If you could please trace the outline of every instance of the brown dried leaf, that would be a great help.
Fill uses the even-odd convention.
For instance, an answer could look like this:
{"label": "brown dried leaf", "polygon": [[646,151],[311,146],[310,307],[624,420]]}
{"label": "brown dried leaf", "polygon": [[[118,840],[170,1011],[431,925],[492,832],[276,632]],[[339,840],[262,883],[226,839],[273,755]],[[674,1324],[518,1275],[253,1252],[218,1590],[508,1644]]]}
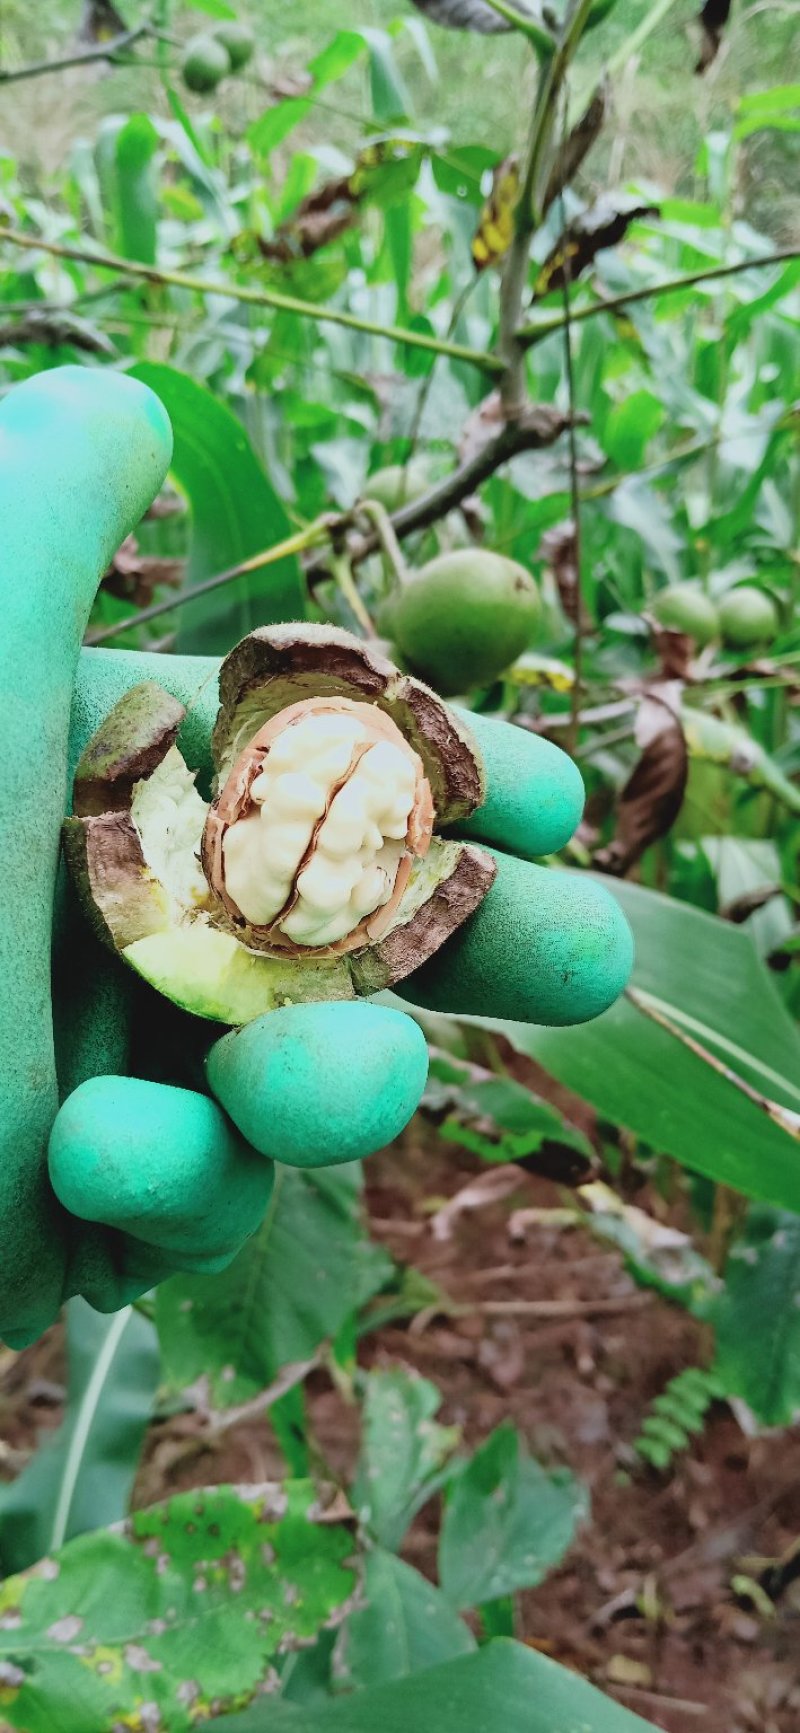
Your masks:
{"label": "brown dried leaf", "polygon": [[563,610],[569,620],[577,625],[581,609],[578,563],[578,549],[575,523],[570,519],[555,525],[542,536],[539,548],[539,556],[545,560],[553,574]]}
{"label": "brown dried leaf", "polygon": [[617,193],[604,195],[589,208],[569,223],[541,267],[535,284],[533,297],[535,301],[576,280],[594,260],[599,252],[618,243],[634,221],[659,214],[658,206],[643,203],[637,198]]}
{"label": "brown dried leaf", "polygon": [[83,11],[76,39],[77,43],[82,46],[100,46],[128,31],[128,26],[110,0],[85,0]]}
{"label": "brown dried leaf", "polygon": [[121,545],[102,581],[102,589],[122,600],[129,601],[137,608],[146,606],[152,601],[155,589],[162,585],[174,588],[180,587],[186,563],[181,559],[141,555],[135,535],[129,535]]}
{"label": "brown dried leaf", "polygon": [[678,711],[680,682],[664,683],[645,690],[637,717],[635,733],[641,755],[618,799],[616,833],[610,844],[595,854],[593,864],[597,870],[619,876],[626,874],[651,844],[668,833],[678,815],[683,801],[688,773],[688,751]]}
{"label": "brown dried leaf", "polygon": [[715,60],[721,45],[723,31],[729,19],[731,7],[731,0],[706,0],[698,19],[701,32],[700,52],[695,68],[697,74],[703,74]]}
{"label": "brown dried leaf", "polygon": [[585,111],[575,124],[555,157],[543,198],[543,209],[545,213],[564,188],[572,182],[599,135],[605,120],[610,100],[610,87],[608,80],[604,78],[593,95]]}
{"label": "brown dried leaf", "polygon": [[282,224],[271,239],[256,238],[258,249],[263,257],[278,263],[291,263],[294,259],[309,258],[322,247],[335,239],[353,225],[358,196],[353,187],[353,176],[348,175],[328,182],[305,198],[286,222]]}

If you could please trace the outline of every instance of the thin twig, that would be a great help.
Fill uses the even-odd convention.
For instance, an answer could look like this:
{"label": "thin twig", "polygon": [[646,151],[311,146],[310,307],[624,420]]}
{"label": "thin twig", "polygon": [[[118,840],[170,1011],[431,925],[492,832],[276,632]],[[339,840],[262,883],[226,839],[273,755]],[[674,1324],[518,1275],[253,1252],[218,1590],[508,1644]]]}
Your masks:
{"label": "thin twig", "polygon": [[[499,433],[471,458],[454,470],[426,494],[392,514],[391,521],[396,536],[401,539],[433,524],[457,506],[510,459],[524,452],[549,447],[563,433],[567,425],[567,418],[554,413],[551,406],[533,406],[519,420],[503,425]],[[374,552],[379,544],[377,535],[366,536],[352,551],[356,563]]]}
{"label": "thin twig", "polygon": [[459,1313],[478,1313],[489,1316],[511,1316],[551,1318],[605,1316],[622,1311],[643,1309],[653,1304],[655,1297],[653,1292],[636,1292],[624,1295],[584,1300],[574,1299],[530,1301],[521,1300],[477,1302],[457,1309]]}
{"label": "thin twig", "polygon": [[140,626],[186,605],[220,587],[329,539],[332,524],[339,520],[324,518],[269,549],[263,550],[247,559],[186,589],[179,594],[153,604],[86,635],[85,642],[88,646],[100,645],[130,629]]}
{"label": "thin twig", "polygon": [[[570,725],[567,749],[574,755],[579,741],[579,719],[582,695],[583,653],[586,618],[581,590],[582,546],[577,442],[574,422],[576,403],[570,312],[571,273],[569,247],[564,247],[562,302],[564,319],[564,361],[567,386],[569,417],[567,436],[575,576],[574,605],[573,682],[570,697]],[[566,232],[566,217],[563,185],[559,193],[562,231]],[[564,103],[564,133],[562,151],[566,149],[567,111]]]}
{"label": "thin twig", "polygon": [[38,62],[10,70],[0,70],[0,85],[17,82],[95,62],[115,60],[116,56],[139,40],[151,33],[151,25],[145,24],[124,32],[104,43],[57,59]]}
{"label": "thin twig", "polygon": [[[795,246],[785,248],[734,263],[706,267],[695,272],[631,290],[571,310],[570,318],[572,325],[648,299],[679,292],[703,282],[731,276],[750,270],[793,261],[800,258],[800,247]],[[526,349],[564,327],[564,319],[562,315],[547,321],[525,325],[519,328],[516,334],[519,341]]]}
{"label": "thin twig", "polygon": [[655,1006],[648,995],[630,986],[625,989],[625,995],[638,1010],[669,1033],[673,1037],[743,1094],[774,1123],[796,1141],[800,1142],[800,1114],[781,1105],[757,1090],[705,1047],[683,1031],[667,1016]]}
{"label": "thin twig", "polygon": [[517,328],[528,274],[531,239],[541,220],[545,187],[550,177],[551,165],[548,160],[559,99],[563,84],[587,21],[594,0],[574,0],[554,51],[542,58],[539,83],[520,182],[520,190],[515,213],[515,231],[504,269],[501,290],[500,347],[506,364],[500,387],[503,404],[508,417],[518,414],[524,400],[524,370],[525,348]]}
{"label": "thin twig", "polygon": [[184,289],[198,294],[220,296],[250,305],[273,309],[324,323],[334,324],[395,343],[464,361],[490,373],[503,372],[503,363],[497,356],[425,334],[362,318],[350,312],[306,301],[275,290],[254,290],[230,283],[205,279],[123,258],[113,254],[49,241],[0,225],[0,241],[32,251],[41,251],[53,256],[113,271],[120,277]]}
{"label": "thin twig", "polygon": [[206,1417],[211,1431],[217,1434],[249,1421],[260,1417],[289,1392],[303,1382],[321,1364],[325,1350],[321,1348],[314,1356],[304,1361],[290,1364],[284,1367],[271,1385],[246,1402],[223,1410],[209,1410]]}

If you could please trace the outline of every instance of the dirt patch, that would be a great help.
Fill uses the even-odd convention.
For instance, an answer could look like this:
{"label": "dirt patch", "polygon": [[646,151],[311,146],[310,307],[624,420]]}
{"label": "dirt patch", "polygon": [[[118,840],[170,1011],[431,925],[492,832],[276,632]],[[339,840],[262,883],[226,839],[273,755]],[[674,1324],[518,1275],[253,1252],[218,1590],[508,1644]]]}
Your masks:
{"label": "dirt patch", "polygon": [[[442,1393],[441,1419],[461,1426],[466,1445],[475,1446],[505,1419],[518,1426],[532,1452],[548,1464],[567,1464],[589,1485],[593,1511],[564,1564],[541,1588],[520,1596],[518,1637],[595,1682],[666,1733],[794,1733],[800,1721],[800,1579],[788,1580],[772,1604],[758,1607],[737,1578],[761,1579],[770,1562],[786,1556],[800,1533],[800,1429],[748,1438],[726,1405],[716,1405],[701,1437],[661,1475],[640,1462],[632,1448],[648,1406],[672,1376],[688,1365],[704,1365],[704,1332],[694,1320],[634,1286],[616,1253],[554,1216],[564,1197],[551,1183],[519,1169],[503,1178],[417,1122],[407,1136],[368,1166],[367,1200],[373,1234],[401,1262],[418,1268],[452,1304],[365,1337],[361,1357],[364,1365],[404,1365],[435,1381]],[[268,1421],[251,1419],[212,1442],[192,1413],[152,1426],[135,1495],[139,1505],[197,1484],[267,1479],[284,1470]],[[26,1355],[8,1359],[0,1384],[0,1419],[7,1475],[19,1469],[40,1428],[57,1423],[63,1373],[59,1333],[54,1331]],[[357,1411],[321,1373],[308,1384],[313,1450],[343,1482],[351,1475],[358,1444]],[[405,1557],[434,1578],[439,1510],[435,1502],[418,1516],[406,1540]],[[477,1207],[451,1211],[448,1236],[437,1236],[435,1209],[478,1182]],[[681,1220],[680,1197],[669,1214]]]}

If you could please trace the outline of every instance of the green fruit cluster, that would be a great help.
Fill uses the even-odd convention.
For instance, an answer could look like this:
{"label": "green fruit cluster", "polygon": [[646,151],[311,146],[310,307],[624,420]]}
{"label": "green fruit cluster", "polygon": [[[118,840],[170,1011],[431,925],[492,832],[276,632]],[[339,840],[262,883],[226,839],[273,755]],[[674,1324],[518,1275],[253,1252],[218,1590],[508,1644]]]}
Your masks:
{"label": "green fruit cluster", "polygon": [[408,665],[446,697],[491,684],[530,645],[539,625],[541,606],[538,588],[527,570],[515,562],[490,551],[471,547],[440,555],[421,568],[399,592],[392,610],[392,631]]}
{"label": "green fruit cluster", "polygon": [[735,587],[724,596],[718,607],[698,584],[689,581],[671,586],[658,593],[650,610],[660,625],[689,635],[700,648],[719,638],[729,649],[748,650],[771,643],[777,634],[779,623],[776,606],[770,595],[753,585],[745,584]]}
{"label": "green fruit cluster", "polygon": [[214,90],[223,78],[242,69],[251,59],[255,46],[255,39],[249,27],[236,21],[221,22],[214,30],[197,34],[187,43],[181,68],[183,80],[187,88],[198,94],[206,94]]}

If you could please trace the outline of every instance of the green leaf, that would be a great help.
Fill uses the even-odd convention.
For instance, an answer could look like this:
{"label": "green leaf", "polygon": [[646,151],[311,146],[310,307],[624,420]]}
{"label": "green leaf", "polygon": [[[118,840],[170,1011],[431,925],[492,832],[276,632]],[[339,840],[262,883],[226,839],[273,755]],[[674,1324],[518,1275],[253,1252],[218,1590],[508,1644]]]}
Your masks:
{"label": "green leaf", "polygon": [[159,1377],[159,1359],[153,1326],[130,1307],[108,1317],[97,1313],[82,1299],[72,1299],[67,1309],[68,1392],[65,1418],[58,1430],[40,1444],[29,1464],[14,1482],[0,1489],[0,1564],[3,1574],[22,1570],[78,1533],[120,1520],[125,1514]]}
{"label": "green leaf", "polygon": [[749,1213],[744,1233],[732,1250],[725,1270],[725,1288],[714,1313],[718,1348],[714,1368],[727,1393],[739,1395],[767,1426],[790,1426],[800,1414],[800,1216],[757,1205]]}
{"label": "green leaf", "polygon": [[117,133],[115,155],[115,209],[116,227],[115,246],[124,257],[141,261],[147,264],[155,264],[157,255],[157,231],[158,199],[155,169],[155,158],[159,143],[159,134],[147,114],[133,114]]}
{"label": "green leaf", "polygon": [[192,9],[200,11],[213,18],[220,20],[235,20],[237,16],[235,8],[226,2],[228,0],[192,0]]}
{"label": "green leaf", "polygon": [[608,415],[602,437],[605,450],[614,463],[622,470],[632,470],[642,466],[649,441],[663,423],[665,416],[665,409],[659,398],[649,390],[641,389],[633,392],[612,407]]}
{"label": "green leaf", "polygon": [[444,1593],[458,1609],[469,1608],[539,1583],[562,1558],[573,1540],[577,1525],[588,1513],[587,1489],[566,1470],[547,1471],[527,1454],[518,1432],[509,1424],[496,1429],[453,1483],[447,1502],[439,1544],[439,1576]]}
{"label": "green leaf", "polygon": [[254,151],[267,155],[301,122],[311,113],[315,99],[325,87],[341,78],[364,53],[366,48],[365,36],[360,32],[343,30],[337,33],[327,47],[309,63],[308,72],[312,81],[308,95],[289,99],[268,108],[250,128],[247,137]]}
{"label": "green leaf", "polygon": [[[172,422],[175,444],[172,471],[177,483],[188,498],[192,512],[193,531],[186,584],[188,588],[280,542],[290,534],[291,527],[285,509],[255,455],[246,432],[228,406],[187,375],[163,363],[142,362],[130,371],[152,389],[164,404]],[[177,648],[186,653],[222,654],[257,625],[304,616],[304,603],[298,563],[292,556],[239,579],[201,599],[180,614]]]}
{"label": "green leaf", "polygon": [[323,1341],[334,1338],[350,1313],[381,1287],[392,1269],[389,1257],[365,1238],[360,1221],[359,1170],[347,1167],[307,1172],[280,1167],[271,1206],[265,1221],[227,1270],[215,1276],[178,1276],[160,1287],[157,1298],[157,1320],[165,1371],[175,1386],[184,1387],[207,1373],[213,1401],[223,1407],[247,1399],[269,1384],[281,1366],[310,1358]]}
{"label": "green leaf", "polygon": [[301,1707],[270,1703],[229,1719],[224,1733],[485,1733],[496,1728],[505,1733],[655,1733],[654,1726],[621,1707],[571,1671],[533,1650],[501,1638],[477,1652],[399,1681],[324,1705],[315,1702],[308,1714]]}
{"label": "green leaf", "polygon": [[[447,1086],[434,1097],[452,1103],[453,1111],[439,1127],[439,1135],[446,1141],[455,1142],[491,1162],[508,1162],[547,1152],[548,1146],[571,1150],[590,1160],[593,1152],[588,1139],[565,1121],[555,1109],[512,1078],[489,1076],[475,1079],[474,1068],[457,1066],[451,1061],[445,1061],[444,1076],[450,1078]],[[435,1062],[431,1069],[431,1079],[434,1085],[441,1070],[441,1062]]]}
{"label": "green leaf", "polygon": [[[595,1022],[568,1029],[547,1029],[504,1022],[501,1028],[518,1050],[536,1058],[549,1072],[592,1103],[607,1118],[630,1129],[654,1149],[671,1155],[694,1171],[780,1207],[800,1210],[800,1167],[797,1144],[746,1097],[624,997]],[[608,890],[619,901],[634,930],[637,951],[632,985],[652,997],[655,1007],[761,1091],[795,1111],[800,1105],[800,1038],[747,934],[735,925],[636,885],[605,879]]]}
{"label": "green leaf", "polygon": [[164,1504],[137,1513],[122,1527],[79,1537],[25,1575],[12,1577],[0,1588],[0,1654],[4,1726],[32,1733],[108,1733],[120,1724],[145,1726],[137,1711],[151,1703],[150,1725],[186,1733],[200,1721],[246,1705],[268,1676],[274,1659],[312,1640],[324,1625],[342,1616],[355,1587],[351,1535],[343,1525],[322,1519],[317,1490],[305,1481],[246,1488],[217,1487],[181,1493]]}
{"label": "green leaf", "polygon": [[340,1635],[336,1663],[336,1677],[351,1687],[369,1687],[398,1679],[475,1649],[475,1639],[440,1590],[393,1553],[378,1548],[367,1557],[364,1585],[366,1605],[350,1615]]}
{"label": "green leaf", "polygon": [[361,1451],[352,1493],[352,1501],[362,1522],[379,1542],[391,1549],[398,1549],[411,1519],[426,1500],[432,1487],[440,1484],[439,1472],[458,1442],[459,1430],[442,1426],[433,1419],[441,1403],[441,1394],[434,1384],[412,1373],[401,1369],[369,1373],[364,1402]]}
{"label": "green leaf", "polygon": [[414,113],[409,94],[396,63],[392,39],[386,31],[373,28],[365,28],[362,33],[368,47],[372,106],[375,119],[381,124],[386,124],[406,118]]}

